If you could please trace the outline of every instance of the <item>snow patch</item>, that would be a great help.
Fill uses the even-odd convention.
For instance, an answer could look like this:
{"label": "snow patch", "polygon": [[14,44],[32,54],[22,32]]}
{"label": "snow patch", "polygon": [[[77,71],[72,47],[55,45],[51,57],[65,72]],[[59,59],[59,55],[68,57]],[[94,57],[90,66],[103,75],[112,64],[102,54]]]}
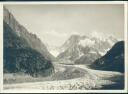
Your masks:
{"label": "snow patch", "polygon": [[57,57],[59,54],[60,53],[56,50],[51,50],[50,52],[53,56]]}
{"label": "snow patch", "polygon": [[98,51],[100,52],[98,53],[102,56],[105,55],[105,52]]}
{"label": "snow patch", "polygon": [[93,40],[87,39],[83,39],[85,40],[80,40],[79,45],[82,45],[84,47],[89,46],[89,47],[95,44],[95,41]]}
{"label": "snow patch", "polygon": [[106,54],[108,50],[109,51],[111,49],[108,49],[110,48],[106,49],[105,50],[101,52],[100,50],[99,53],[101,56],[102,56]]}
{"label": "snow patch", "polygon": [[93,38],[100,39],[98,40],[105,41],[106,39],[106,38],[103,33],[94,31],[95,32],[91,32],[90,36]]}
{"label": "snow patch", "polygon": [[88,53],[92,53],[96,54],[96,52],[95,51],[91,51]]}
{"label": "snow patch", "polygon": [[115,43],[111,40],[109,39],[107,40],[110,45],[113,46],[114,44]]}
{"label": "snow patch", "polygon": [[83,53],[80,53],[79,56],[80,57],[84,55]]}

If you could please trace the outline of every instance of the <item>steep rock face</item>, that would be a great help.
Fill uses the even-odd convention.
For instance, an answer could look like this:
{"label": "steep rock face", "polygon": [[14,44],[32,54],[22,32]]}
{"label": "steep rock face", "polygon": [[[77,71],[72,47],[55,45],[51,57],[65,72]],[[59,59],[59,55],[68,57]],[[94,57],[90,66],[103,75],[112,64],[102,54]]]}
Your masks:
{"label": "steep rock face", "polygon": [[[60,53],[57,57],[59,59],[68,59],[73,60],[78,57],[80,57],[77,55],[81,54],[79,50],[82,50],[80,49],[82,48],[79,49],[79,45],[77,45],[80,37],[78,36],[80,35],[74,35],[72,36],[64,43],[60,49],[61,52]],[[78,48],[78,49],[77,50],[77,48]]]}
{"label": "steep rock face", "polygon": [[101,57],[101,55],[96,53],[89,53],[91,54],[86,54],[82,56],[74,62],[76,63],[74,64],[82,64],[91,65],[94,61],[100,57]]}
{"label": "steep rock face", "polygon": [[78,35],[72,35],[62,46],[60,49],[61,51],[57,58],[60,59],[68,59],[76,63],[77,64],[89,64],[90,61],[90,64],[96,60],[98,58],[99,58],[107,52],[107,50],[111,48],[113,44],[116,40],[117,39],[113,40],[115,39],[112,40],[112,38],[100,39],[99,39],[95,37],[82,36]]}
{"label": "steep rock face", "polygon": [[25,28],[21,25],[19,23],[9,11],[5,8],[4,9],[4,22],[6,22],[10,27],[18,36],[23,38],[25,41],[26,39],[26,41],[31,48],[36,50],[43,55],[46,59],[53,60],[54,60],[54,56],[51,55],[48,51],[46,47],[40,39],[34,34],[29,33],[26,28]]}
{"label": "steep rock face", "polygon": [[96,60],[90,67],[97,69],[105,70],[114,71],[124,72],[124,41],[120,41],[116,43],[107,53],[108,54],[106,54],[102,57]]}
{"label": "steep rock face", "polygon": [[[17,32],[16,32],[14,28],[15,28],[16,24],[14,27],[13,26],[14,24],[11,25],[11,22],[11,21],[5,21],[5,18],[4,20],[4,24],[3,22],[4,28],[3,26],[4,32],[4,73],[14,73],[21,72],[29,74],[32,76],[39,76],[37,75],[47,76],[53,73],[54,71],[54,67],[50,60],[45,57],[44,58],[45,54],[41,53],[43,54],[39,53],[36,49],[32,49],[34,48],[30,46],[31,43],[25,39],[25,35],[23,38],[21,34],[20,37]],[[15,22],[14,16],[12,21],[14,21]],[[20,26],[20,25],[17,26],[21,27]],[[10,22],[8,23],[5,22]],[[34,37],[29,37],[32,38]],[[7,9],[6,11],[8,11]],[[5,16],[7,16],[6,14]],[[11,26],[12,26],[11,28],[10,26]],[[21,30],[20,32],[22,32]],[[13,30],[12,28],[13,27]]]}

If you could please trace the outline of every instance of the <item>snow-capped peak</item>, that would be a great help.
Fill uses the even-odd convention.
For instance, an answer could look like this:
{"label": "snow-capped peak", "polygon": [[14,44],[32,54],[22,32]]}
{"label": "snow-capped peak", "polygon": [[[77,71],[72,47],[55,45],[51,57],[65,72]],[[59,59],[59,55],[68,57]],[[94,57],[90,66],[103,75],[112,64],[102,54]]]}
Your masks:
{"label": "snow-capped peak", "polygon": [[57,57],[57,56],[60,52],[59,53],[59,48],[54,45],[49,45],[49,44],[45,42],[45,44],[49,52],[55,57]]}
{"label": "snow-capped peak", "polygon": [[106,37],[103,33],[94,31],[89,34],[90,37],[98,39],[104,41],[106,40],[107,34]]}
{"label": "snow-capped peak", "polygon": [[95,41],[93,40],[88,39],[84,39],[79,41],[79,45],[80,45],[84,46],[82,47],[91,46],[95,44]]}

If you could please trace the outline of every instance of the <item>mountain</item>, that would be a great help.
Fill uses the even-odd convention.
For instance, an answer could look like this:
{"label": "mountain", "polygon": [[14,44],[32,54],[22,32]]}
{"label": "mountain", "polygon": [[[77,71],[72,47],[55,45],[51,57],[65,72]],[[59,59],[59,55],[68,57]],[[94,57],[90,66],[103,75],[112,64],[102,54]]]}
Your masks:
{"label": "mountain", "polygon": [[43,42],[34,34],[27,32],[29,31],[20,24],[19,23],[9,11],[5,8],[4,9],[4,20],[10,27],[18,36],[23,38],[25,41],[26,39],[26,41],[31,48],[34,49],[43,55],[45,58],[50,60],[54,60],[54,56],[50,54]]}
{"label": "mountain", "polygon": [[116,43],[104,56],[98,59],[91,65],[90,66],[91,68],[104,70],[115,71],[124,72],[124,41],[120,41]]}
{"label": "mountain", "polygon": [[50,45],[46,43],[45,44],[49,52],[55,57],[57,57],[59,53],[59,47],[54,45]]}
{"label": "mountain", "polygon": [[[6,9],[4,7],[4,20],[3,24],[4,34],[3,33],[4,39],[4,73],[14,73],[21,72],[29,74],[32,76],[39,76],[37,75],[47,76],[53,73],[54,71],[54,67],[51,61],[51,58],[47,57],[50,56],[46,48],[36,36],[30,33],[28,33],[28,31],[16,21],[12,14]],[[39,52],[39,48],[42,47],[41,53]]]}
{"label": "mountain", "polygon": [[116,39],[112,37],[112,38],[109,37],[102,39],[98,37],[94,36],[83,36],[77,35],[73,35],[61,46],[60,50],[61,48],[61,51],[57,58],[60,59],[68,59],[76,63],[77,64],[88,64],[95,61],[96,59],[101,57],[103,55],[109,50],[107,49],[110,49],[114,43],[115,43]]}

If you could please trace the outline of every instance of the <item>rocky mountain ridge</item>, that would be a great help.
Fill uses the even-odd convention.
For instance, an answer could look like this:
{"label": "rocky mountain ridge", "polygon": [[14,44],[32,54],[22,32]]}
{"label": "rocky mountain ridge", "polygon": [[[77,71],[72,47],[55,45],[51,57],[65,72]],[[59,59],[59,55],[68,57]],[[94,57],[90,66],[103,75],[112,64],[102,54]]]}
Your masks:
{"label": "rocky mountain ridge", "polygon": [[[109,37],[105,39],[101,39],[94,37],[83,36],[77,35],[73,35],[60,47],[60,51],[61,51],[57,58],[60,59],[68,59],[75,62],[75,63],[79,64],[79,63],[81,64],[85,62],[85,59],[88,61],[86,63],[92,62],[96,60],[98,58],[102,56],[112,47],[115,42],[117,42],[117,40],[115,38],[111,37],[111,38]],[[88,59],[90,58],[90,60],[87,60]]]}

